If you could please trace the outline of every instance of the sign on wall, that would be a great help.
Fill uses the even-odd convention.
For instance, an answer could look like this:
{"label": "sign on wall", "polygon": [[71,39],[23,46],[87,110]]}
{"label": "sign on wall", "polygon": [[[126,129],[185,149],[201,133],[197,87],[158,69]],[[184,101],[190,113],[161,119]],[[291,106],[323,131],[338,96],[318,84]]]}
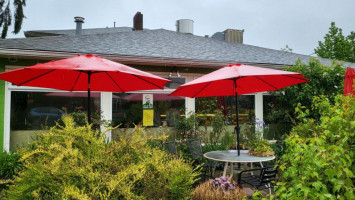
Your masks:
{"label": "sign on wall", "polygon": [[143,105],[143,126],[153,126],[154,124],[154,117],[153,100],[153,94],[143,94],[142,97],[143,97],[142,101]]}
{"label": "sign on wall", "polygon": [[142,99],[143,105],[143,109],[153,109],[153,94],[143,94],[143,101]]}

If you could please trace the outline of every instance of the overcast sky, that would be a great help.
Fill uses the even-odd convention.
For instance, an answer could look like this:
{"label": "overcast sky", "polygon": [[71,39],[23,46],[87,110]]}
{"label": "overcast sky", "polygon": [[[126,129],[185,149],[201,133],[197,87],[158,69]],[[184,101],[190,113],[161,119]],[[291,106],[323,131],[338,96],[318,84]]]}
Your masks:
{"label": "overcast sky", "polygon": [[349,35],[350,31],[355,31],[355,0],[28,0],[24,11],[27,18],[24,20],[21,34],[14,36],[10,33],[14,30],[11,26],[8,38],[15,37],[24,37],[22,31],[37,30],[75,29],[74,16],[81,16],[85,18],[84,28],[97,28],[112,27],[115,21],[117,26],[132,26],[135,13],[139,10],[143,15],[143,28],[154,29],[162,28],[176,31],[175,22],[179,19],[192,19],[194,23],[194,34],[202,36],[206,35],[210,36],[215,33],[229,28],[234,29],[244,29],[244,43],[257,46],[279,50],[287,45],[296,53],[310,55],[318,45],[318,41],[323,39],[328,30],[332,21],[343,30],[343,35]]}

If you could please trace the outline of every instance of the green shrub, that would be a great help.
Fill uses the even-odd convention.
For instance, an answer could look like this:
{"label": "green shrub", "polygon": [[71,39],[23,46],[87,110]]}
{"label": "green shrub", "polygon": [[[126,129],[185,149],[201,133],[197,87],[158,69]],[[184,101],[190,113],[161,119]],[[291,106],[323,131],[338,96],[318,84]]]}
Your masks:
{"label": "green shrub", "polygon": [[199,130],[197,130],[198,124],[198,118],[196,114],[190,114],[187,118],[185,117],[180,118],[175,129],[178,131],[177,138],[178,139],[185,141],[189,139],[193,139],[201,137],[201,134]]}
{"label": "green shrub", "polygon": [[0,191],[7,187],[13,180],[13,177],[18,174],[18,172],[22,170],[23,166],[21,162],[19,161],[21,157],[17,153],[9,152],[10,153],[3,151],[5,152],[0,152]]}
{"label": "green shrub", "polygon": [[315,97],[313,103],[313,107],[320,115],[320,121],[309,118],[310,110],[304,110],[299,105],[296,109],[300,123],[292,129],[290,135],[286,138],[285,143],[287,148],[285,153],[282,157],[280,164],[280,180],[277,184],[276,191],[276,195],[281,199],[355,199],[354,177],[355,171],[355,165],[354,161],[355,157],[355,98],[335,96],[333,106],[328,99],[323,97]]}
{"label": "green shrub", "polygon": [[[318,96],[325,95],[333,104],[335,95],[343,94],[343,87],[345,70],[343,63],[333,62],[330,66],[322,64],[318,59],[311,58],[308,63],[302,63],[299,59],[294,66],[284,67],[284,70],[302,73],[303,76],[311,81],[308,82],[287,87],[271,93],[276,95],[275,102],[268,106],[272,107],[265,119],[267,119],[267,123],[286,123],[291,125],[291,122],[295,123],[294,109],[299,102],[308,109],[311,109],[313,97]],[[310,113],[310,116],[316,120],[319,120],[320,114],[316,109]]]}
{"label": "green shrub", "polygon": [[5,152],[0,152],[0,179],[10,179],[22,169],[22,163],[18,160],[20,160],[20,155],[16,154],[18,153],[8,152],[10,153],[3,151]]}
{"label": "green shrub", "polygon": [[178,158],[174,158],[157,148],[152,147],[146,142],[151,139],[144,134],[144,130],[138,127],[133,134],[122,135],[117,142],[106,143],[105,138],[92,131],[90,126],[75,127],[73,117],[63,116],[64,126],[53,127],[49,130],[40,132],[30,148],[23,148],[19,150],[25,169],[20,172],[14,183],[5,192],[5,199],[189,199],[193,192],[192,185],[197,175],[189,164]]}
{"label": "green shrub", "polygon": [[213,112],[214,114],[211,121],[212,130],[209,135],[209,142],[212,143],[217,144],[219,141],[222,134],[226,132],[226,126],[225,121],[226,123],[226,118],[223,114],[221,110],[217,109]]}

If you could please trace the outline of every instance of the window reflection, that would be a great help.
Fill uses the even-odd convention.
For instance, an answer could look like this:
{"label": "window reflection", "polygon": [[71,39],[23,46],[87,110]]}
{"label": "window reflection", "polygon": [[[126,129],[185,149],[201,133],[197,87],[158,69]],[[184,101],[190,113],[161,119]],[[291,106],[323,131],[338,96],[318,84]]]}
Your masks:
{"label": "window reflection", "polygon": [[[143,94],[139,93],[133,93],[129,94],[123,93],[114,93],[114,96],[119,97],[117,98],[113,97],[113,114],[112,112],[113,121],[115,125],[122,124],[121,128],[122,127],[131,127],[135,124],[141,123],[143,119]],[[180,115],[184,114],[185,97],[175,96],[168,96],[168,94],[153,94],[154,126],[175,126],[178,120]]]}
{"label": "window reflection", "polygon": [[[42,129],[42,127],[55,125],[55,122],[58,121],[65,112],[71,113],[80,109],[87,111],[87,92],[25,92],[13,91],[11,95],[11,130],[37,130]],[[99,93],[91,93],[92,98],[91,103],[91,108],[94,112],[100,109],[100,102]]]}
{"label": "window reflection", "polygon": [[[220,97],[213,97],[197,98],[195,99],[196,103],[196,114],[204,119],[204,125],[209,125],[216,109],[220,109],[227,119],[227,124],[234,125],[236,124],[236,119],[235,96],[222,96]],[[249,123],[253,122],[254,118],[254,106],[255,102],[254,99],[254,95],[239,95],[238,98],[239,119],[239,123]]]}

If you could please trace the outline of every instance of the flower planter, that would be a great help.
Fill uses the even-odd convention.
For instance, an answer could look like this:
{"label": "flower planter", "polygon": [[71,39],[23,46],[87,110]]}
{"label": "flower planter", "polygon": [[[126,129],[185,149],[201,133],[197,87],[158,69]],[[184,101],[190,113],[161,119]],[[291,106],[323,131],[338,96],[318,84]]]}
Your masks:
{"label": "flower planter", "polygon": [[249,150],[249,155],[257,156],[259,157],[274,156],[275,154],[275,152],[274,151],[264,152],[259,152],[251,150]]}

